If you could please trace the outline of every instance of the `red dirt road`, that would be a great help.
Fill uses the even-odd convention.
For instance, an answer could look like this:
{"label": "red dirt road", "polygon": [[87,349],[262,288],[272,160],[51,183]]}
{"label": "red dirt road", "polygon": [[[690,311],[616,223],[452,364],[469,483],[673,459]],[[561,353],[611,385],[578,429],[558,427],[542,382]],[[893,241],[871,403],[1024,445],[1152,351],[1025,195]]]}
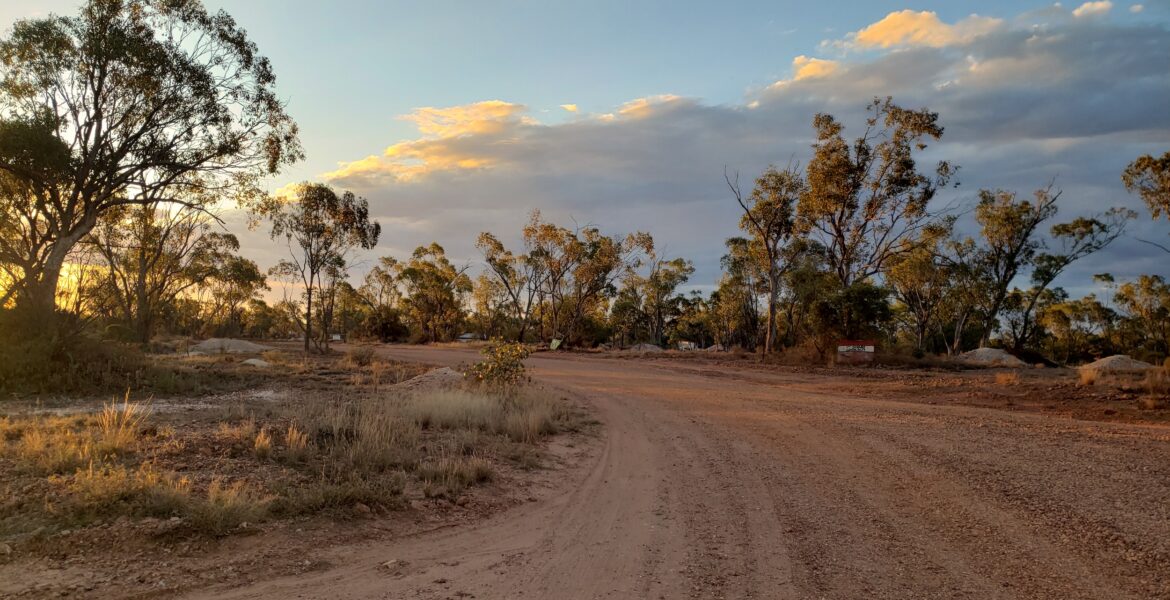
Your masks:
{"label": "red dirt road", "polygon": [[[528,361],[536,380],[577,394],[592,406],[605,428],[593,460],[575,471],[561,493],[502,513],[473,526],[448,529],[391,542],[371,542],[322,551],[333,569],[203,594],[208,598],[558,598],[1170,598],[1170,426],[1089,422],[991,409],[882,400],[817,391],[823,376],[778,375],[689,365],[568,355],[535,355]],[[393,358],[454,365],[475,360],[470,350],[391,347],[383,351]]]}

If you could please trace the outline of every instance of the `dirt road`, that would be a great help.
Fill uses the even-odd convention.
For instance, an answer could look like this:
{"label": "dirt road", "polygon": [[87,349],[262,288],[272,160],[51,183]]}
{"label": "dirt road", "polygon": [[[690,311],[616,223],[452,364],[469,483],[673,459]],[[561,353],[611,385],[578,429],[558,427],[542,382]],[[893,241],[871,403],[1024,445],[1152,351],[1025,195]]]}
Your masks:
{"label": "dirt road", "polygon": [[[240,598],[558,598],[1170,598],[1170,427],[1097,423],[971,407],[940,406],[820,393],[815,379],[634,360],[538,355],[528,360],[538,381],[570,390],[590,403],[606,427],[596,455],[558,495],[504,512],[473,527],[448,529],[398,541],[354,545],[328,551],[333,569],[209,595]],[[451,365],[474,359],[467,351],[401,347],[386,350],[392,357]]]}

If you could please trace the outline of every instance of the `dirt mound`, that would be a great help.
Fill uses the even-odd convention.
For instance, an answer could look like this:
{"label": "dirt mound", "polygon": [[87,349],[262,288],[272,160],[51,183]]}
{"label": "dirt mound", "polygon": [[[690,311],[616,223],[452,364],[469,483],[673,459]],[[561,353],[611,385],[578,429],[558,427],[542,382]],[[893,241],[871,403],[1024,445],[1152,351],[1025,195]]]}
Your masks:
{"label": "dirt mound", "polygon": [[427,372],[400,383],[395,386],[400,389],[412,391],[450,387],[459,384],[464,378],[462,374],[448,367],[442,367]]}
{"label": "dirt mound", "polygon": [[267,368],[271,366],[271,363],[262,359],[256,358],[252,358],[243,361],[242,364],[259,368]]}
{"label": "dirt mound", "polygon": [[189,353],[194,354],[250,353],[256,353],[274,349],[271,347],[257,344],[244,340],[225,338],[211,338],[194,345],[189,348]]}
{"label": "dirt mound", "polygon": [[999,349],[987,348],[980,348],[959,355],[959,360],[966,363],[974,365],[993,367],[1007,367],[1014,368],[1027,366],[1027,363],[1004,351]]}
{"label": "dirt mound", "polygon": [[708,352],[722,352],[727,351],[726,347],[720,344],[715,344],[705,349]]}
{"label": "dirt mound", "polygon": [[659,346],[652,344],[644,343],[640,343],[642,344],[637,344],[631,347],[630,351],[634,352],[653,353],[660,353],[664,350]]}
{"label": "dirt mound", "polygon": [[1081,366],[1080,369],[1101,372],[1125,372],[1144,371],[1156,367],[1149,363],[1134,359],[1127,355],[1114,355],[1106,357],[1089,364]]}

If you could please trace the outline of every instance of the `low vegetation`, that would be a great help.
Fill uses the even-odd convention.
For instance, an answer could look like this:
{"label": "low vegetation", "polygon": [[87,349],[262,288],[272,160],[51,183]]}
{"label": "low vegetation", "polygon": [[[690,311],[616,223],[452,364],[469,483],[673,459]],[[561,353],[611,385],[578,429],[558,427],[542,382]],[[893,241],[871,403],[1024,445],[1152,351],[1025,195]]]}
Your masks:
{"label": "low vegetation", "polygon": [[[530,386],[501,385],[412,390],[407,392],[352,385],[341,379],[340,388],[305,394],[274,404],[208,409],[196,420],[179,419],[127,395],[92,413],[60,414],[41,412],[0,419],[0,488],[6,491],[0,504],[0,538],[15,539],[122,517],[163,519],[175,523],[175,529],[201,535],[226,535],[252,523],[325,511],[386,511],[401,508],[412,498],[458,502],[471,487],[494,481],[502,469],[527,469],[539,464],[539,443],[548,435],[581,427],[581,418],[565,401]],[[379,363],[372,358],[364,367],[347,357],[340,360],[366,370]]]}

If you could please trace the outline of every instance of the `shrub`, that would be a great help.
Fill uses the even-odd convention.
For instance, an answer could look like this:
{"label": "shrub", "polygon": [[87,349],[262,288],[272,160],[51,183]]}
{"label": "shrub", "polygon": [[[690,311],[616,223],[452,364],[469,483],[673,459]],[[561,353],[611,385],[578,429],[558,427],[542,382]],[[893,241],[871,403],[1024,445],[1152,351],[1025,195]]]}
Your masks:
{"label": "shrub", "polygon": [[497,342],[485,347],[481,352],[485,358],[481,361],[472,365],[465,375],[478,382],[491,385],[504,386],[516,385],[526,380],[524,360],[531,354],[525,345],[518,343]]}
{"label": "shrub", "polygon": [[1078,370],[1078,377],[1080,385],[1085,386],[1091,386],[1095,384],[1100,376],[1097,370],[1083,368]]}

